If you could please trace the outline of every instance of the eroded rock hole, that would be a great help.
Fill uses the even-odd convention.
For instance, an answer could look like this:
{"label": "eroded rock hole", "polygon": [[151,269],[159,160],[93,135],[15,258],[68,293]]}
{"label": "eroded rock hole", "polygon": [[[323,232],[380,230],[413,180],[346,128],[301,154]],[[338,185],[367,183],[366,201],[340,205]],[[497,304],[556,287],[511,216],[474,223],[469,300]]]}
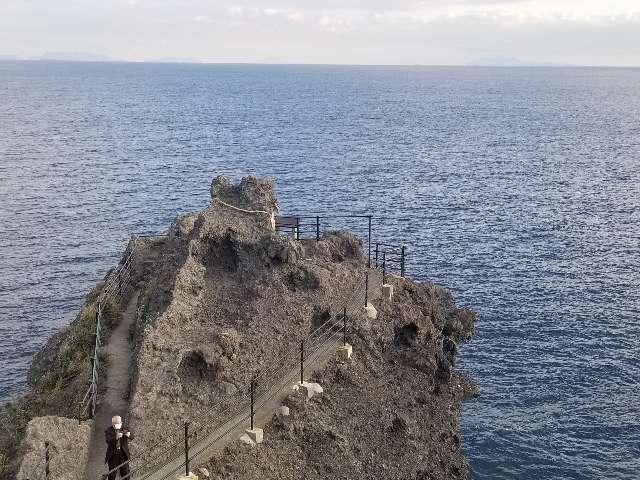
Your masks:
{"label": "eroded rock hole", "polygon": [[209,364],[204,357],[203,352],[195,350],[197,351],[192,351],[183,356],[178,369],[178,375],[184,384],[197,383],[204,381],[208,381],[215,380],[216,376],[216,370],[213,365]]}
{"label": "eroded rock hole", "polygon": [[331,319],[331,314],[330,310],[326,309],[321,309],[316,307],[312,316],[312,329],[314,330],[325,324],[325,323]]}
{"label": "eroded rock hole", "polygon": [[416,345],[418,340],[418,335],[419,329],[414,323],[410,323],[398,329],[396,329],[394,343],[396,347],[404,348],[408,348],[412,347]]}
{"label": "eroded rock hole", "polygon": [[213,269],[221,269],[230,272],[236,272],[238,268],[239,264],[238,247],[228,233],[225,237],[215,239],[210,241],[207,256],[207,260],[208,268]]}

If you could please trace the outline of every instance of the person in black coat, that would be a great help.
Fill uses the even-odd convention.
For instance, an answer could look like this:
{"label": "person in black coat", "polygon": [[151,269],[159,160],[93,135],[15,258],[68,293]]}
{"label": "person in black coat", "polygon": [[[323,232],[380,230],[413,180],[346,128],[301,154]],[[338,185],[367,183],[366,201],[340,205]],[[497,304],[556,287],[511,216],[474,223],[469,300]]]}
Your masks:
{"label": "person in black coat", "polygon": [[121,417],[115,415],[112,419],[112,425],[105,430],[105,439],[107,444],[107,448],[105,458],[105,462],[109,468],[108,480],[115,480],[118,472],[120,473],[120,478],[128,479],[130,454],[128,442],[134,438],[130,431],[123,427]]}

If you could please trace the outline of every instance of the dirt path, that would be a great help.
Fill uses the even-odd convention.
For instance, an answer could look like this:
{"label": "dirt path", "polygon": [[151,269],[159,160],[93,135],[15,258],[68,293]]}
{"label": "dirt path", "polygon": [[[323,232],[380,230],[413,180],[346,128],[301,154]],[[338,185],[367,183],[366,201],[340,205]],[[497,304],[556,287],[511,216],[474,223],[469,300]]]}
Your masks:
{"label": "dirt path", "polygon": [[87,480],[100,480],[107,470],[104,460],[106,448],[104,436],[104,431],[111,423],[111,417],[117,414],[121,416],[125,422],[128,409],[129,369],[131,353],[129,343],[129,328],[135,318],[138,296],[138,292],[135,292],[129,302],[120,323],[112,333],[108,343],[105,348],[109,361],[106,382],[106,390],[96,410],[94,425],[90,442],[86,476]]}

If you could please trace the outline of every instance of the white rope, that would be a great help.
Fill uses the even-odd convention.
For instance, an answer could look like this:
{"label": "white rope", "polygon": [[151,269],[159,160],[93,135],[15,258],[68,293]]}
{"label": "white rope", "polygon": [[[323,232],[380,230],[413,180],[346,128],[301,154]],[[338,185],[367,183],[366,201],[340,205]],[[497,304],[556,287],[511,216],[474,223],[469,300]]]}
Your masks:
{"label": "white rope", "polygon": [[273,212],[269,212],[262,210],[249,210],[243,209],[227,203],[217,198],[214,198],[214,200],[232,209],[246,213],[261,213],[266,214],[271,216]]}

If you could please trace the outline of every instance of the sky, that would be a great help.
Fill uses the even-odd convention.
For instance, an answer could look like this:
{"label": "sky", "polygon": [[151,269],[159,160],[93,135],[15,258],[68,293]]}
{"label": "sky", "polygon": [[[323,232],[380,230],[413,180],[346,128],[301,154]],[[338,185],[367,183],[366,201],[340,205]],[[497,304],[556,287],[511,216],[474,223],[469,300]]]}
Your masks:
{"label": "sky", "polygon": [[176,59],[210,62],[369,64],[463,64],[487,57],[513,57],[532,62],[584,65],[640,66],[640,0],[263,0],[0,0],[0,55],[32,57],[49,52],[84,52],[133,61]]}

